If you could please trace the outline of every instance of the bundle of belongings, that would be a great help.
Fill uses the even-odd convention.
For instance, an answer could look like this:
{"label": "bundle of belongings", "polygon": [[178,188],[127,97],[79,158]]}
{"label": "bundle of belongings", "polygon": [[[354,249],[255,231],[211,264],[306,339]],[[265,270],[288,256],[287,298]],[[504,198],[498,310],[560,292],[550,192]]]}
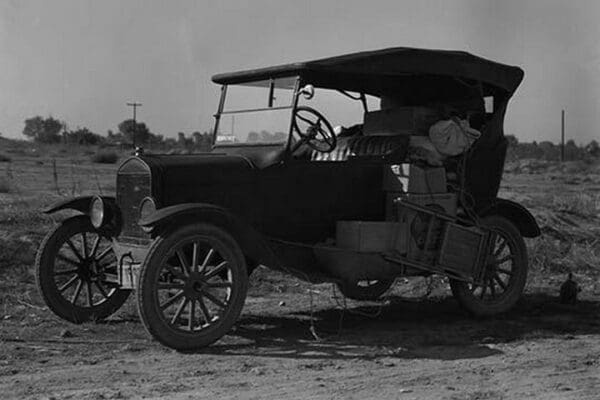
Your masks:
{"label": "bundle of belongings", "polygon": [[441,120],[435,123],[430,127],[428,136],[411,136],[409,147],[409,157],[411,161],[424,161],[428,164],[434,166],[441,166],[444,158],[448,156],[455,156],[463,153],[470,148],[473,143],[482,135],[478,130],[471,128],[468,120],[454,117],[453,118]]}
{"label": "bundle of belongings", "polygon": [[444,159],[449,156],[454,156],[464,153],[481,136],[480,132],[470,126],[468,119],[462,119],[454,113],[440,111],[425,107],[394,107],[366,113],[364,118],[363,133],[364,137],[409,137],[408,161],[422,161],[431,166],[441,166]]}

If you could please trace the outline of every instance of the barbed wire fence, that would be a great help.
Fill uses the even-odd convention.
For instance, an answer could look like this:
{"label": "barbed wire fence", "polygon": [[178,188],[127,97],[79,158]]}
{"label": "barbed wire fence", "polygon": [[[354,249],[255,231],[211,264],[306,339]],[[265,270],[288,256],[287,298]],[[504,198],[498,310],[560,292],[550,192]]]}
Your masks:
{"label": "barbed wire fence", "polygon": [[115,188],[117,164],[96,164],[84,163],[79,160],[58,159],[54,158],[45,160],[36,160],[0,162],[0,204],[10,203],[15,197],[20,201],[35,205],[40,198],[69,197],[95,193],[114,192]]}

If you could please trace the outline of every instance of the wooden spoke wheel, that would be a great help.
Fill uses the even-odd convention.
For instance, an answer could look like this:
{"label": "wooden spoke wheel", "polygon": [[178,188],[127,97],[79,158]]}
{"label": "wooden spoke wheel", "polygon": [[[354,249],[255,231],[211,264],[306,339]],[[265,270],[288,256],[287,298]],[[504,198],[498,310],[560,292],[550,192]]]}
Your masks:
{"label": "wooden spoke wheel", "polygon": [[473,314],[479,316],[487,316],[506,312],[515,305],[522,293],[526,282],[528,267],[527,251],[523,238],[514,224],[504,217],[494,215],[485,218],[481,221],[493,231],[492,241],[484,270],[482,282],[478,284],[467,283],[453,280],[450,281],[452,292],[455,297],[463,307]]}
{"label": "wooden spoke wheel", "polygon": [[337,285],[340,291],[345,297],[356,300],[376,300],[382,296],[393,284],[394,280],[363,280],[355,282],[344,282]]}
{"label": "wooden spoke wheel", "polygon": [[239,316],[244,303],[247,290],[248,279],[244,257],[234,238],[221,228],[208,224],[199,223],[188,225],[160,236],[152,246],[141,269],[138,297],[138,306],[144,326],[151,335],[164,345],[179,350],[192,350],[207,346],[225,335],[231,328]]}
{"label": "wooden spoke wheel", "polygon": [[128,298],[131,291],[120,289],[115,282],[117,275],[117,262],[110,238],[95,229],[91,224],[87,216],[77,216],[65,220],[46,236],[40,247],[36,259],[36,279],[41,296],[50,309],[61,318],[76,323],[104,319],[119,309]]}

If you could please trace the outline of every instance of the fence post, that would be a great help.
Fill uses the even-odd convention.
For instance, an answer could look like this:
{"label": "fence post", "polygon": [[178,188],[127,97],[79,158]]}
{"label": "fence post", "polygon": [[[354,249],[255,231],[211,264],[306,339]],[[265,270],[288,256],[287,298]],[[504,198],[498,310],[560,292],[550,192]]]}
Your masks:
{"label": "fence post", "polygon": [[58,183],[58,177],[56,163],[56,159],[52,159],[53,173],[53,179],[55,187],[55,189],[58,195],[61,195]]}

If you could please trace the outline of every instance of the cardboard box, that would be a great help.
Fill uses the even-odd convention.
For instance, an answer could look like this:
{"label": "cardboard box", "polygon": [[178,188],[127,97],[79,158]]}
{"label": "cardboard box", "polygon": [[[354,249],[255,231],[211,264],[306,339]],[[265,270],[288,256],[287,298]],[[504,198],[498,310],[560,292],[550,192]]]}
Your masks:
{"label": "cardboard box", "polygon": [[444,167],[420,167],[411,163],[409,170],[408,187],[408,193],[418,193],[427,194],[431,193],[435,194],[440,193],[446,193],[447,191],[446,172]]}
{"label": "cardboard box", "polygon": [[362,252],[387,252],[395,250],[405,254],[407,250],[407,234],[406,225],[401,223],[384,221],[338,221],[336,228],[336,247]]}
{"label": "cardboard box", "polygon": [[363,135],[368,136],[372,135],[379,136],[412,135],[428,135],[429,127],[439,120],[438,114],[436,110],[424,107],[394,107],[365,113],[363,127]]}

